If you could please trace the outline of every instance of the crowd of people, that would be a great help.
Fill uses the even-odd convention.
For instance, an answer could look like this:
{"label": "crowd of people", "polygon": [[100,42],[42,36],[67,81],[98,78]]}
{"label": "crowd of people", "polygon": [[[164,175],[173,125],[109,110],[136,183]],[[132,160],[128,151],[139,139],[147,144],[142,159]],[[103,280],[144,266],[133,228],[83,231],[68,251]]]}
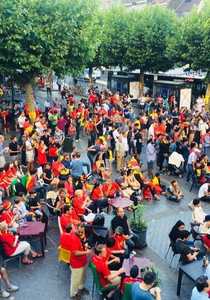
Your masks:
{"label": "crowd of people", "polygon": [[[51,107],[49,99],[44,102],[44,110],[36,103],[36,118],[34,124],[30,124],[28,104],[16,103],[13,112],[17,134],[12,137],[8,147],[4,147],[4,134],[0,135],[0,187],[1,197],[4,201],[1,219],[2,233],[12,236],[23,221],[41,221],[48,225],[48,217],[41,205],[47,201],[47,192],[53,189],[56,193],[55,199],[50,199],[52,213],[59,215],[64,233],[61,236],[61,243],[71,251],[70,265],[71,269],[71,282],[70,295],[72,299],[81,300],[79,292],[87,295],[88,291],[84,286],[87,259],[87,255],[93,255],[91,261],[98,267],[103,263],[106,267],[103,274],[97,268],[101,285],[105,286],[114,281],[119,289],[119,275],[123,274],[122,262],[133,251],[138,238],[132,231],[125,213],[124,209],[120,208],[116,211],[116,216],[113,220],[113,235],[107,240],[106,245],[97,245],[94,256],[92,250],[87,243],[84,224],[88,215],[92,214],[103,213],[105,208],[110,213],[110,199],[120,196],[130,199],[134,204],[127,209],[133,211],[142,199],[159,201],[161,194],[171,201],[180,202],[184,196],[179,187],[177,180],[172,180],[168,188],[161,183],[161,175],[169,170],[169,156],[175,152],[183,157],[183,165],[177,174],[186,175],[186,181],[190,183],[196,179],[202,185],[198,195],[201,200],[210,200],[208,151],[210,144],[209,123],[207,114],[205,110],[205,101],[204,97],[198,97],[192,111],[183,108],[179,109],[177,98],[173,96],[168,99],[163,99],[161,94],[155,99],[148,95],[139,97],[140,114],[136,115],[132,106],[131,96],[123,94],[121,98],[118,92],[112,94],[109,90],[101,92],[97,89],[90,89],[88,97],[83,99],[77,104],[72,94],[65,87],[60,91],[61,98],[55,98]],[[141,293],[150,289],[154,282],[155,274],[148,274],[138,288],[136,283],[132,294],[134,300]],[[9,112],[2,101],[1,114],[5,135],[10,126],[8,120]],[[27,257],[29,253],[36,258],[42,256],[31,250],[29,243],[24,251],[23,263],[30,264],[34,262]],[[81,153],[81,140],[84,136],[88,136],[88,144],[85,150],[90,163],[89,164]],[[66,137],[76,143],[69,152],[64,151],[63,147]],[[142,170],[141,155],[144,146],[147,163],[147,175]],[[186,242],[190,233],[182,231],[183,237],[179,235],[180,242]],[[160,290],[154,289],[155,298],[160,300]],[[5,156],[6,151],[10,156],[10,162],[6,163]],[[111,299],[114,290],[105,296]],[[115,170],[114,163],[116,163],[117,176],[113,177]],[[16,238],[11,244],[13,248],[17,243]],[[14,255],[15,251],[9,251],[7,255]],[[13,206],[10,197],[15,195]],[[155,167],[160,170],[154,172]],[[6,242],[2,239],[4,246]]]}

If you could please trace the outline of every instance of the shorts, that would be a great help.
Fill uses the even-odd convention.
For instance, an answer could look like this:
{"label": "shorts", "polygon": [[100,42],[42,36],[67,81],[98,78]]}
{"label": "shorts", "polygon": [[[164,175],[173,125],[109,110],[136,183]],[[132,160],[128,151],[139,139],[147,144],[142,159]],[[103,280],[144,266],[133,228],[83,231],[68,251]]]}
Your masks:
{"label": "shorts", "polygon": [[34,153],[33,152],[31,153],[26,154],[26,159],[27,163],[33,162],[34,160]]}
{"label": "shorts", "polygon": [[152,160],[147,163],[149,169],[153,169],[154,165],[154,160],[153,162]]}

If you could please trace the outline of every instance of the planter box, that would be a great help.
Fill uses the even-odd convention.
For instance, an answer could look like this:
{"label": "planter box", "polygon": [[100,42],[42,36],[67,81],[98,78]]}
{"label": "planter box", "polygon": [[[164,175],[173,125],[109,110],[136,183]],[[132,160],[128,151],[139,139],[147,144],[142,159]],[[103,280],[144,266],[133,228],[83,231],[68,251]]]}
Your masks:
{"label": "planter box", "polygon": [[146,238],[147,230],[148,228],[140,230],[138,230],[131,228],[131,230],[139,236],[139,239],[137,243],[136,242],[136,247],[139,248],[143,248],[147,246]]}

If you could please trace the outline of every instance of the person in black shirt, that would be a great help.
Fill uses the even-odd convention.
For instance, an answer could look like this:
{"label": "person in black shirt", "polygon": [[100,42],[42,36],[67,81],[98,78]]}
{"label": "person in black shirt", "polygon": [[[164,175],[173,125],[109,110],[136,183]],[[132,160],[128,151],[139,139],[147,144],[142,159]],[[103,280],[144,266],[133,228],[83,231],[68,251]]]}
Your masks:
{"label": "person in black shirt", "polygon": [[17,139],[14,135],[12,138],[11,136],[11,143],[9,145],[9,150],[10,156],[13,161],[17,159],[17,155],[21,152],[20,151],[18,148]]}
{"label": "person in black shirt", "polygon": [[130,225],[126,215],[125,216],[124,209],[122,208],[118,208],[117,210],[117,214],[112,221],[112,226],[113,232],[119,226],[121,226],[123,228],[124,232],[124,237],[126,241],[126,243],[130,252],[132,252],[134,248],[136,243],[137,243],[139,238],[137,234],[133,233],[131,229],[130,230]]}
{"label": "person in black shirt", "polygon": [[[142,150],[142,134],[141,134],[139,129],[138,128],[136,134],[135,132],[135,136],[136,144],[137,154],[140,155]],[[136,130],[135,128],[134,132]]]}
{"label": "person in black shirt", "polygon": [[50,163],[47,163],[45,166],[45,168],[43,172],[42,179],[43,179],[45,184],[52,185],[56,185],[56,187],[59,181],[59,179],[58,178],[54,178],[53,176],[53,172],[52,172]]}

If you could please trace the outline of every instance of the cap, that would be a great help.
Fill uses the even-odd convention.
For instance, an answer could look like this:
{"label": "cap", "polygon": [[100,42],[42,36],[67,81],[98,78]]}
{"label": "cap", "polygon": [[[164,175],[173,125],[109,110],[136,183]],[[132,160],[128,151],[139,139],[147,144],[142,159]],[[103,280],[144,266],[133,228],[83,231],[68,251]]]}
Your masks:
{"label": "cap", "polygon": [[11,202],[8,201],[4,201],[2,205],[5,210],[8,210],[11,206]]}
{"label": "cap", "polygon": [[195,147],[194,152],[196,152],[200,153],[200,151],[197,147],[196,149]]}
{"label": "cap", "polygon": [[162,176],[162,173],[159,172],[155,174],[156,177],[161,176]]}
{"label": "cap", "polygon": [[92,122],[92,119],[90,117],[89,122]]}

